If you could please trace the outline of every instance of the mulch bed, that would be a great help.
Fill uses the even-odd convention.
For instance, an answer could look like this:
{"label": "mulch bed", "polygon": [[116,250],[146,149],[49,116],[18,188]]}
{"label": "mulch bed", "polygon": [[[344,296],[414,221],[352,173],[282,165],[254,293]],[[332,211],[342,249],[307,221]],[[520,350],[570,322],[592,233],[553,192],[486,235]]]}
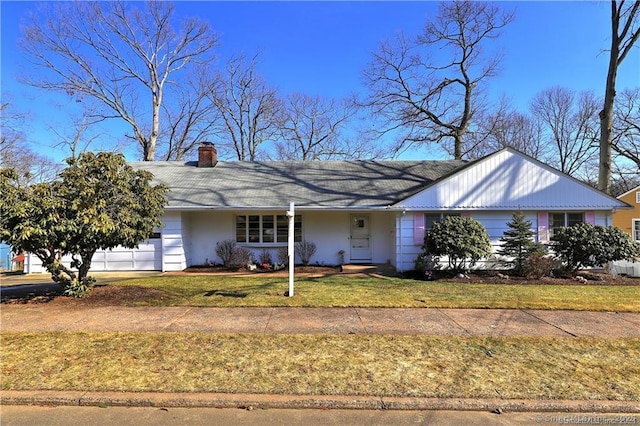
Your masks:
{"label": "mulch bed", "polygon": [[123,306],[123,301],[126,301],[125,306],[134,306],[139,302],[169,298],[169,294],[161,290],[150,288],[134,286],[121,286],[97,285],[85,296],[80,298],[62,297],[58,294],[50,294],[32,297],[13,299],[3,299],[1,303],[14,304],[39,304],[46,303],[50,305],[63,306]]}
{"label": "mulch bed", "polygon": [[[192,266],[183,270],[183,272],[188,273],[231,274],[269,274],[288,275],[288,268],[277,270],[259,268],[253,271],[250,271],[245,268],[236,269],[232,269],[221,266]],[[295,274],[332,274],[340,272],[340,266],[319,266],[313,265],[307,266],[295,265]]]}
{"label": "mulch bed", "polygon": [[465,278],[460,278],[447,273],[433,278],[440,282],[450,282],[461,283],[468,282],[484,284],[491,284],[532,285],[584,285],[607,286],[640,286],[640,279],[623,276],[616,276],[600,272],[581,273],[577,276],[585,278],[583,280],[572,277],[543,277],[538,279],[505,275],[494,272],[479,272],[468,274]]}

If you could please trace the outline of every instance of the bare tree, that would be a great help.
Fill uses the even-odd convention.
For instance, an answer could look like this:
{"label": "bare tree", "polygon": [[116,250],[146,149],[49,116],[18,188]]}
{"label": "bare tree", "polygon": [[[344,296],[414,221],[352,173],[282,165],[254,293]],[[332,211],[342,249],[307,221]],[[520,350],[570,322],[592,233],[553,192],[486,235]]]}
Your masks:
{"label": "bare tree", "polygon": [[294,93],[285,98],[280,125],[280,139],[275,143],[277,159],[286,160],[319,160],[357,158],[362,158],[364,146],[356,146],[351,139],[344,137],[343,132],[348,122],[355,115],[355,108],[351,103],[315,97],[300,93]]}
{"label": "bare tree", "polygon": [[613,111],[615,102],[617,73],[618,69],[634,45],[640,37],[640,26],[637,21],[640,14],[640,1],[634,0],[629,3],[624,0],[611,0],[611,44],[609,60],[609,66],[606,81],[603,107],[599,114],[600,120],[600,141],[599,146],[600,154],[598,188],[606,192],[610,192],[612,155]]}
{"label": "bare tree", "polygon": [[[74,106],[80,105],[81,113],[70,112],[71,126],[62,128],[56,125],[50,125],[49,130],[58,137],[58,141],[53,147],[62,148],[69,153],[69,157],[76,160],[80,154],[96,147],[94,143],[103,135],[99,131],[95,131],[95,125],[105,120],[96,110],[95,105],[84,97],[80,96],[73,101]],[[63,104],[58,106],[61,111],[70,111],[73,109],[67,104]],[[103,148],[98,145],[98,149]],[[59,121],[59,115],[56,116]]]}
{"label": "bare tree", "polygon": [[513,111],[499,116],[495,117],[496,122],[492,127],[491,135],[495,141],[498,147],[512,147],[534,158],[542,160],[547,154],[547,150],[545,146],[542,142],[543,126],[540,120],[527,114]]}
{"label": "bare tree", "polygon": [[16,111],[9,102],[0,104],[0,168],[13,168],[18,175],[18,185],[27,185],[33,183],[44,182],[53,180],[60,169],[60,165],[50,158],[37,153],[29,147],[25,134],[23,130],[24,125],[25,115]]}
{"label": "bare tree", "polygon": [[[614,161],[612,164],[612,174],[611,195],[618,196],[640,185],[640,168],[635,164],[628,161]],[[616,159],[620,160],[620,158]]]}
{"label": "bare tree", "polygon": [[[513,20],[513,13],[503,13],[491,3],[456,0],[440,4],[438,16],[432,21],[428,21],[421,35],[415,39],[408,39],[403,35],[399,35],[394,42],[384,42],[376,54],[370,67],[364,73],[365,82],[370,92],[363,105],[369,107],[373,115],[383,118],[384,133],[399,133],[398,148],[408,144],[453,142],[452,155],[459,160],[466,154],[463,149],[463,139],[484,107],[482,92],[487,80],[496,75],[500,59],[500,55],[485,55],[483,49],[490,40],[498,37],[501,30]],[[441,60],[436,52],[443,52],[450,55],[447,59]]]}
{"label": "bare tree", "polygon": [[542,139],[543,125],[538,119],[528,114],[514,110],[506,99],[502,99],[496,111],[489,113],[484,112],[478,117],[476,129],[469,131],[464,141],[464,149],[468,158],[472,159],[484,156],[506,147],[511,147],[536,159],[544,160],[548,150]]}
{"label": "bare tree", "polygon": [[598,129],[598,107],[599,101],[592,92],[583,92],[577,94],[572,90],[560,87],[555,87],[541,91],[536,95],[531,104],[532,114],[545,125],[545,143],[554,148],[549,159],[551,164],[555,165],[561,171],[571,175],[577,175],[584,171],[584,166],[595,154]]}
{"label": "bare tree", "polygon": [[258,148],[266,141],[274,141],[278,130],[278,122],[281,111],[281,102],[277,96],[276,90],[268,86],[256,71],[257,54],[248,62],[244,56],[240,55],[229,60],[224,73],[217,80],[208,95],[220,117],[219,124],[216,129],[216,133],[222,141],[216,144],[235,152],[237,159],[241,161],[254,161],[259,159],[262,155]]}
{"label": "bare tree", "polygon": [[181,22],[179,32],[175,31],[173,6],[169,3],[158,1],[145,2],[142,11],[125,1],[103,2],[50,2],[34,15],[23,31],[23,47],[35,66],[45,72],[31,76],[26,81],[33,86],[65,92],[71,96],[89,96],[99,101],[103,106],[102,117],[123,119],[130,127],[133,133],[127,136],[140,146],[144,160],[154,161],[157,141],[161,128],[161,107],[169,93],[168,86],[176,83],[180,75],[185,75],[193,63],[206,60],[217,41],[206,23],[197,19],[186,19]]}
{"label": "bare tree", "polygon": [[618,156],[622,157],[635,164],[637,174],[640,174],[640,87],[624,90],[616,99],[613,121],[612,148],[614,153]]}
{"label": "bare tree", "polygon": [[177,94],[171,106],[163,104],[166,120],[166,127],[160,138],[166,140],[166,148],[160,153],[165,160],[180,160],[202,142],[207,141],[211,138],[215,124],[218,120],[218,112],[208,96],[209,90],[215,84],[208,80],[206,68],[201,68],[189,77],[188,85],[191,89]]}

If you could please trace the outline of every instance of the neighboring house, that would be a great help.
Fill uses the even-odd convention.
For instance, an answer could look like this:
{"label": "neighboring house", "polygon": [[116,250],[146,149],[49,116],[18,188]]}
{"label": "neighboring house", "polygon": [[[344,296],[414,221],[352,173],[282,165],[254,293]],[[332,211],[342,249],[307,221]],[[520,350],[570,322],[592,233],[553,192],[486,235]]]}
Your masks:
{"label": "neighboring house", "polygon": [[[164,225],[157,235],[138,250],[117,250],[97,253],[92,270],[145,269],[175,271],[210,261],[220,261],[215,254],[216,242],[230,239],[253,250],[257,258],[262,250],[270,250],[276,260],[275,250],[287,244],[287,212],[290,201],[295,203],[295,239],[313,242],[318,248],[310,263],[336,265],[343,250],[345,263],[390,263],[400,271],[411,270],[422,245],[425,231],[432,223],[449,215],[467,216],[478,220],[485,226],[493,244],[497,246],[515,210],[523,210],[535,229],[538,241],[547,243],[556,228],[582,222],[611,226],[613,211],[630,207],[628,205],[515,150],[507,148],[476,161],[314,161],[218,162],[216,149],[209,143],[200,147],[198,162],[148,162],[132,163],[133,167],[153,172],[156,181],[169,185],[168,202],[163,219]],[[27,270],[35,272],[38,266],[27,260]]]}
{"label": "neighboring house", "polygon": [[[613,225],[619,228],[631,236],[634,241],[640,243],[640,186],[639,186],[617,197],[621,201],[633,207],[630,209],[621,209],[613,212]],[[640,262],[618,261],[613,263],[612,272],[619,274],[624,274],[635,277],[640,277]]]}
{"label": "neighboring house", "polygon": [[621,201],[626,203],[632,206],[632,209],[622,209],[613,212],[613,225],[619,228],[631,236],[633,240],[640,243],[640,185],[617,197]]}

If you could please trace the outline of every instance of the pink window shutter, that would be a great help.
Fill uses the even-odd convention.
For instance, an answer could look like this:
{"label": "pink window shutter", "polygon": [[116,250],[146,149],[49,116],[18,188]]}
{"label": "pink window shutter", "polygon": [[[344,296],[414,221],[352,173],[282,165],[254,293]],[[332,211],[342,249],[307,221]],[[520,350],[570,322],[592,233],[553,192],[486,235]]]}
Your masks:
{"label": "pink window shutter", "polygon": [[594,211],[589,211],[585,212],[585,223],[593,225],[597,224],[596,223],[596,212]]}
{"label": "pink window shutter", "polygon": [[548,216],[548,212],[544,211],[537,212],[538,236],[538,242],[544,243],[549,242]]}
{"label": "pink window shutter", "polygon": [[414,244],[419,245],[424,244],[425,230],[425,218],[424,213],[415,213],[413,218],[414,222],[414,228],[413,232],[414,238]]}
{"label": "pink window shutter", "polygon": [[462,212],[461,214],[461,218],[462,217],[470,218],[471,217],[471,213],[469,212]]}

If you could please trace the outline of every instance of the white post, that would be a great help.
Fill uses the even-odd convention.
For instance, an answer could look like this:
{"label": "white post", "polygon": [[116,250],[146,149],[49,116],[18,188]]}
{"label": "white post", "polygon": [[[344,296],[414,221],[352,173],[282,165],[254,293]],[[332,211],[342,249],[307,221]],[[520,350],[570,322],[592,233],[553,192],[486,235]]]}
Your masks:
{"label": "white post", "polygon": [[288,248],[289,270],[289,289],[288,296],[293,298],[294,292],[294,271],[295,255],[294,238],[295,216],[295,210],[294,202],[290,202],[290,210],[286,212],[289,219],[288,238]]}

